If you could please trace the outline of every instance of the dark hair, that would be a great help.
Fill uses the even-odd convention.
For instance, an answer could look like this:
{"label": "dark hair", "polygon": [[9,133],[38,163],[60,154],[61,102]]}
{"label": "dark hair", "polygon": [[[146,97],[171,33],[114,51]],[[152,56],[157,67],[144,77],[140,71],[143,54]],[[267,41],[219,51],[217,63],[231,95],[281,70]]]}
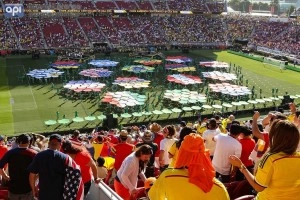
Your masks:
{"label": "dark hair", "polygon": [[179,139],[176,143],[176,147],[179,149],[181,145],[182,141],[183,141],[185,136],[190,134],[191,132],[192,134],[192,129],[188,127],[183,127],[185,128],[182,128],[179,135]]}
{"label": "dark hair", "polygon": [[235,136],[240,134],[241,132],[241,126],[235,123],[233,123],[232,125],[231,123],[230,129],[230,133],[231,135],[235,135]]}
{"label": "dark hair", "polygon": [[208,128],[211,130],[213,130],[217,128],[218,127],[217,122],[215,118],[211,118],[208,123]]}
{"label": "dark hair", "polygon": [[214,118],[216,120],[220,120],[222,118],[218,115],[215,115]]}
{"label": "dark hair", "polygon": [[299,136],[299,131],[295,125],[287,120],[281,120],[275,119],[272,124],[269,132],[270,146],[270,152],[272,153],[276,153],[283,152],[289,155],[290,155],[296,152],[299,142],[300,134]]}
{"label": "dark hair", "polygon": [[73,136],[78,137],[80,135],[80,131],[79,130],[76,130],[73,132]]}
{"label": "dark hair", "polygon": [[31,138],[30,137],[28,134],[22,134],[18,136],[16,140],[17,143],[20,144],[25,144],[30,143]]}
{"label": "dark hair", "polygon": [[104,158],[100,156],[100,157],[97,158],[97,163],[99,167],[102,167],[105,163],[105,159]]}
{"label": "dark hair", "polygon": [[137,149],[135,152],[135,156],[138,157],[142,156],[143,155],[152,155],[153,153],[152,147],[146,144],[145,144],[143,145],[142,145],[138,148]]}
{"label": "dark hair", "polygon": [[62,146],[61,148],[64,153],[69,154],[76,154],[82,151],[83,150],[79,148],[72,144],[71,141],[67,140],[65,140],[64,142],[63,140]]}
{"label": "dark hair", "polygon": [[167,125],[163,130],[163,132],[166,128],[168,132],[168,136],[172,137],[173,136],[175,135],[175,127],[172,125]]}
{"label": "dark hair", "polygon": [[252,130],[246,126],[240,126],[241,132],[241,134],[242,132],[244,136],[250,136],[252,134]]}

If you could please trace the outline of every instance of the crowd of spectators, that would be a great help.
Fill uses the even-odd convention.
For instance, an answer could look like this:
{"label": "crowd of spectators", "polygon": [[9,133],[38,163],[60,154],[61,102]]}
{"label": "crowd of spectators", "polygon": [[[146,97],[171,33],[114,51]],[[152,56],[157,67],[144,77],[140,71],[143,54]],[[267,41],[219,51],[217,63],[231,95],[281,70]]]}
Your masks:
{"label": "crowd of spectators", "polygon": [[[290,18],[288,21],[270,20],[270,17],[257,17],[241,15],[229,15],[225,16],[217,15],[210,16],[198,14],[188,15],[176,15],[172,14],[154,15],[144,15],[113,15],[91,16],[71,16],[65,17],[57,15],[54,17],[44,16],[39,18],[35,17],[26,16],[22,18],[6,19],[1,19],[1,49],[63,48],[82,47],[92,47],[92,42],[103,43],[110,43],[113,47],[130,46],[163,45],[169,44],[178,45],[201,45],[212,44],[216,46],[224,45],[234,41],[236,39],[248,40],[250,46],[260,46],[297,55],[299,54],[299,24]],[[91,9],[91,2],[74,2],[71,4],[58,4],[52,5],[59,7],[78,6],[87,9]],[[168,8],[174,4],[174,1],[167,2],[151,2],[151,5],[156,6],[156,4],[166,4]],[[184,7],[196,3],[190,0],[179,3]],[[140,5],[136,2],[126,2],[125,5]],[[214,10],[214,4],[208,5],[209,9]],[[197,1],[201,6],[203,2]]]}
{"label": "crowd of spectators", "polygon": [[[300,176],[296,166],[300,163],[300,132],[300,112],[294,103],[289,103],[290,111],[271,111],[265,117],[261,118],[260,113],[256,111],[251,119],[244,121],[237,121],[233,115],[223,118],[217,115],[209,119],[200,120],[194,124],[182,121],[178,124],[162,126],[156,122],[148,125],[124,127],[120,130],[103,127],[95,129],[90,133],[81,133],[77,130],[69,135],[61,136],[57,134],[52,135],[48,138],[38,134],[23,134],[15,138],[10,139],[0,136],[0,173],[2,177],[1,188],[8,187],[9,197],[14,198],[30,199],[33,197],[62,199],[62,195],[66,195],[67,188],[72,188],[68,173],[72,169],[78,176],[74,176],[82,186],[82,195],[87,195],[91,185],[103,181],[118,193],[123,199],[137,199],[142,196],[157,200],[168,198],[175,199],[181,199],[183,190],[186,198],[207,197],[211,199],[233,199],[246,195],[248,199],[258,198],[263,199],[267,196],[274,199],[299,194],[300,188],[299,182]],[[144,186],[149,178],[152,182],[145,192]],[[72,195],[81,195],[79,186],[77,192]]]}

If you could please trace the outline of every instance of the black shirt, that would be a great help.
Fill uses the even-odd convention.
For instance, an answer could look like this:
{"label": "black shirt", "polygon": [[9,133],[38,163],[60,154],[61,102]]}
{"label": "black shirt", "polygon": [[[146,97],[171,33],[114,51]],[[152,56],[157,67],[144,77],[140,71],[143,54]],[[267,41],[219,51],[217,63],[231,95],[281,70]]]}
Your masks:
{"label": "black shirt", "polygon": [[29,181],[29,173],[27,170],[27,168],[32,161],[37,152],[31,149],[27,148],[16,148],[9,150],[3,157],[0,162],[0,168],[4,168],[4,167],[8,162],[8,169],[10,178],[9,185],[8,184],[10,193],[19,194],[23,194],[27,193],[31,191],[31,189]]}

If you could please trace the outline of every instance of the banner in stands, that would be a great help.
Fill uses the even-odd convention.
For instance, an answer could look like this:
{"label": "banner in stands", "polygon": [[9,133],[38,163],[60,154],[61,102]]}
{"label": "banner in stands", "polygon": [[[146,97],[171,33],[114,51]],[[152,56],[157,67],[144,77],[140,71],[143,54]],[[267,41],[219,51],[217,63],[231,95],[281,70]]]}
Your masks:
{"label": "banner in stands", "polygon": [[24,6],[21,4],[5,4],[3,8],[3,10],[5,18],[12,18],[23,17],[24,15]]}

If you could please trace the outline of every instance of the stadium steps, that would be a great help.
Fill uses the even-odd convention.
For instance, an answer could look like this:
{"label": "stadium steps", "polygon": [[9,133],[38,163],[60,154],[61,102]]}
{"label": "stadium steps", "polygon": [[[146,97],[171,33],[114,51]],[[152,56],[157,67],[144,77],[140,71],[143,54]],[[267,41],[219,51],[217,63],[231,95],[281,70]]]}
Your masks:
{"label": "stadium steps", "polygon": [[78,25],[80,28],[81,32],[84,36],[84,37],[89,43],[89,45],[92,49],[93,45],[91,41],[90,41],[85,32],[78,19],[78,17],[76,17],[76,21]]}
{"label": "stadium steps", "polygon": [[105,39],[107,43],[109,46],[109,47],[113,47],[112,46],[109,40],[108,39],[107,35],[103,32],[97,21],[96,21],[94,17],[92,18],[97,27],[98,27],[99,31]]}
{"label": "stadium steps", "polygon": [[290,24],[289,27],[288,27],[285,29],[283,31],[273,38],[272,39],[273,41],[277,41],[282,35],[287,35],[287,33],[291,31],[289,30],[293,28],[293,24]]}
{"label": "stadium steps", "polygon": [[42,30],[41,24],[39,19],[37,19],[37,25],[41,34],[44,45],[44,48],[47,49],[48,48],[47,43],[45,39],[45,36]]}
{"label": "stadium steps", "polygon": [[17,36],[9,20],[7,22],[9,26],[11,33],[13,34],[16,39],[18,47],[22,50],[23,50],[23,48],[20,43],[20,41]]}
{"label": "stadium steps", "polygon": [[155,6],[153,5],[152,1],[149,1],[149,2],[151,5],[152,6],[152,10],[155,10]]}

